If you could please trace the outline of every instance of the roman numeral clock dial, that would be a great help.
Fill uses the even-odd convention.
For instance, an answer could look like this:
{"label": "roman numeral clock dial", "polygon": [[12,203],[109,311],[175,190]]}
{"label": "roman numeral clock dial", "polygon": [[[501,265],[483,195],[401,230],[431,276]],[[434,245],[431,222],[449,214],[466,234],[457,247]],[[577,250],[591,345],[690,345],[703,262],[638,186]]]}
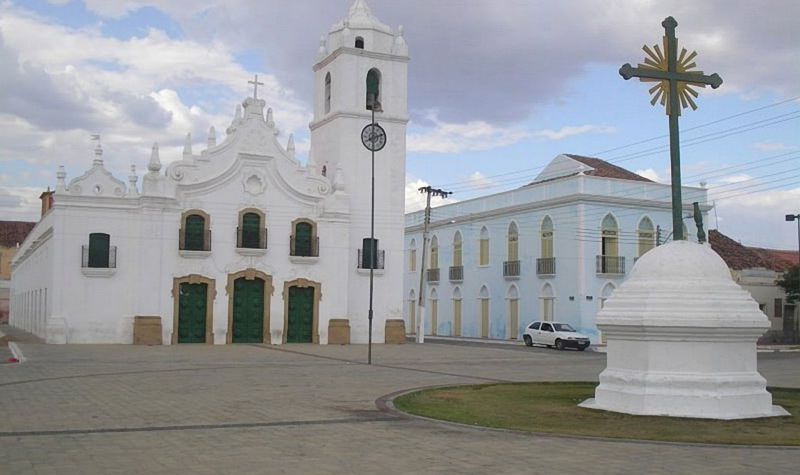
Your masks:
{"label": "roman numeral clock dial", "polygon": [[378,123],[371,123],[364,127],[361,134],[361,138],[362,142],[367,149],[374,152],[379,151],[384,148],[386,141],[386,134],[383,128]]}

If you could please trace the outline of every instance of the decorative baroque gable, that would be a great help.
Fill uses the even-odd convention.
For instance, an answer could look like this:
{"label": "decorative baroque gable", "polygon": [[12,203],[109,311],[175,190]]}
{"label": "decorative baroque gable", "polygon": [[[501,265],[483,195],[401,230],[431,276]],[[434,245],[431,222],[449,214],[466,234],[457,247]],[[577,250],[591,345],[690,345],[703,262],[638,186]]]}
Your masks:
{"label": "decorative baroque gable", "polygon": [[117,179],[100,164],[95,163],[94,166],[81,176],[70,181],[67,190],[67,194],[104,197],[124,197],[126,190],[126,186],[123,181]]}

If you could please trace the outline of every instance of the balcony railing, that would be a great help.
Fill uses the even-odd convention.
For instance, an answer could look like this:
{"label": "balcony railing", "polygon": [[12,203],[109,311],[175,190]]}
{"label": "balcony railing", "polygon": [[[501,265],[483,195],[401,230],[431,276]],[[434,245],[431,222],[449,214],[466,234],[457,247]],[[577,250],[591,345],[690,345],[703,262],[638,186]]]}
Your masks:
{"label": "balcony railing", "polygon": [[427,281],[430,282],[439,282],[440,278],[440,269],[438,268],[435,268],[431,269],[427,269]]}
{"label": "balcony railing", "polygon": [[449,269],[449,280],[452,282],[463,282],[463,266],[450,266]]}
{"label": "balcony railing", "polygon": [[[359,269],[370,269],[369,257],[368,253],[364,253],[362,249],[358,249],[358,262],[357,264]],[[384,269],[385,254],[385,250],[378,250],[376,262],[374,269]]]}
{"label": "balcony railing", "polygon": [[621,256],[608,256],[598,255],[596,260],[597,268],[597,274],[625,274],[625,258]]}
{"label": "balcony railing", "polygon": [[263,229],[263,233],[251,233],[259,235],[251,235],[250,232],[245,233],[241,227],[237,227],[237,248],[243,249],[247,248],[252,249],[267,249],[268,236],[268,232],[266,228]]}
{"label": "balcony railing", "polygon": [[82,259],[81,264],[83,268],[116,268],[116,262],[117,246],[109,246],[109,250],[107,258],[107,262],[103,259],[99,259],[100,262],[90,262],[89,256],[90,254],[89,249],[89,245],[82,245]]}
{"label": "balcony railing", "polygon": [[556,275],[556,262],[555,257],[550,257],[548,258],[537,258],[537,275]]}
{"label": "balcony railing", "polygon": [[190,242],[188,246],[186,242],[186,236],[185,231],[182,227],[179,231],[179,250],[202,251],[211,251],[211,229],[203,231],[203,239],[202,243],[194,243]]}
{"label": "balcony railing", "polygon": [[515,260],[513,261],[504,261],[503,266],[503,277],[520,277],[520,260]]}
{"label": "balcony railing", "polygon": [[315,237],[311,238],[309,243],[307,240],[301,240],[298,244],[298,242],[293,234],[290,238],[290,256],[311,257],[319,257],[319,238]]}

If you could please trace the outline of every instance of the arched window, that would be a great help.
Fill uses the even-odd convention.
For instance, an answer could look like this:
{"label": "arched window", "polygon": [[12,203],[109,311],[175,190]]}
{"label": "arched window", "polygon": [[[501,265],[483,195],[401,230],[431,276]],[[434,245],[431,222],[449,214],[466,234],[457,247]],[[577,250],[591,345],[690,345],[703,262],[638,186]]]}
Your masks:
{"label": "arched window", "polygon": [[485,266],[489,265],[489,234],[487,228],[484,226],[481,230],[480,234],[479,247],[479,266]]}
{"label": "arched window", "polygon": [[638,240],[638,256],[640,257],[650,250],[655,246],[655,233],[653,224],[649,217],[642,217],[637,228]]}
{"label": "arched window", "polygon": [[462,266],[462,239],[460,231],[456,231],[454,235],[453,242],[453,257],[452,255],[453,266],[458,267]]}
{"label": "arched window", "polygon": [[519,294],[517,286],[513,284],[511,284],[508,289],[506,297],[508,301],[507,337],[510,339],[517,339],[519,332]]}
{"label": "arched window", "polygon": [[362,49],[364,49],[364,41],[363,37],[357,36],[355,39],[355,48]]}
{"label": "arched window", "polygon": [[410,243],[409,250],[409,272],[416,272],[416,263],[417,255],[416,242],[413,238]]}
{"label": "arched window", "polygon": [[264,213],[259,210],[253,208],[240,211],[239,216],[239,225],[237,229],[237,248],[254,249],[267,249],[267,233],[264,224]]}
{"label": "arched window", "polygon": [[600,308],[603,308],[607,299],[611,296],[616,287],[613,283],[609,282],[604,285],[602,289],[600,299]]}
{"label": "arched window", "polygon": [[519,241],[518,228],[515,222],[511,222],[508,229],[507,244],[507,253],[508,261],[519,261]]}
{"label": "arched window", "polygon": [[380,94],[380,85],[381,81],[380,72],[376,69],[372,68],[367,74],[366,81],[366,109],[369,110],[381,111],[382,110],[380,102],[381,97]]}
{"label": "arched window", "polygon": [[619,232],[616,219],[609,213],[603,219],[601,225],[601,254],[598,258],[598,263],[597,272],[603,274],[619,274],[624,273],[624,258],[619,256]]}
{"label": "arched window", "polygon": [[294,234],[290,238],[290,255],[294,256],[315,257],[319,257],[318,239],[316,232],[316,223],[310,220],[302,218],[294,221],[292,226]]}
{"label": "arched window", "polygon": [[545,283],[541,290],[542,312],[542,320],[547,321],[551,321],[554,319],[554,315],[555,305],[554,307],[555,295],[552,287],[549,283]]}
{"label": "arched window", "polygon": [[602,241],[601,245],[602,255],[614,257],[618,256],[619,251],[618,246],[618,228],[616,219],[611,214],[607,214],[602,221]]}
{"label": "arched window", "polygon": [[453,291],[453,297],[452,295],[453,305],[452,307],[453,311],[453,325],[452,336],[461,336],[462,302],[462,297],[461,292],[459,287],[455,287]]}
{"label": "arched window", "polygon": [[429,309],[430,335],[437,335],[438,325],[438,294],[435,288],[431,290],[429,300]]}
{"label": "arched window", "polygon": [[438,253],[439,249],[437,236],[434,235],[431,240],[430,259],[430,264],[429,269],[439,269]]}
{"label": "arched window", "polygon": [[329,113],[331,105],[331,76],[329,71],[325,77],[325,83],[324,88],[325,86],[324,95],[325,99],[324,108],[324,113]]}
{"label": "arched window", "polygon": [[183,213],[182,218],[182,228],[180,231],[179,250],[202,251],[210,251],[211,242],[210,223],[209,215],[203,211],[197,210],[191,210]]}
{"label": "arched window", "polygon": [[91,233],[89,236],[88,259],[85,267],[96,268],[109,268],[110,244],[110,235],[103,233]]}
{"label": "arched window", "polygon": [[480,308],[480,312],[481,320],[480,318],[481,331],[480,336],[483,338],[488,338],[489,332],[489,295],[488,288],[484,285],[480,288],[479,295]]}
{"label": "arched window", "polygon": [[543,219],[541,226],[541,248],[540,250],[542,258],[550,258],[554,257],[553,240],[553,222],[549,215]]}
{"label": "arched window", "polygon": [[408,314],[409,318],[408,322],[408,326],[406,329],[406,334],[415,334],[416,332],[415,324],[416,324],[415,318],[417,303],[417,301],[415,292],[412,288],[409,293],[408,300]]}

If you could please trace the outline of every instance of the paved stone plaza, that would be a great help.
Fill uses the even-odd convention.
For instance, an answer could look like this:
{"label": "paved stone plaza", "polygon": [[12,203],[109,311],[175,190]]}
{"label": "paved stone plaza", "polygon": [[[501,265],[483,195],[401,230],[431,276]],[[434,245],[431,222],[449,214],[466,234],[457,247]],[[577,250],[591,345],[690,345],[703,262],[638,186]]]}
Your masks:
{"label": "paved stone plaza", "polygon": [[[372,366],[365,365],[367,346],[288,345],[277,347],[254,345],[185,345],[175,346],[51,345],[17,342],[28,361],[0,366],[0,473],[138,473],[533,473],[542,471],[576,473],[795,473],[800,462],[800,449],[732,447],[618,441],[544,436],[464,427],[389,414],[376,409],[376,398],[398,391],[431,385],[511,381],[596,380],[606,361],[602,353],[551,350],[513,345],[428,342],[424,344],[374,345]],[[758,366],[770,385],[800,387],[800,353],[761,353]]]}

